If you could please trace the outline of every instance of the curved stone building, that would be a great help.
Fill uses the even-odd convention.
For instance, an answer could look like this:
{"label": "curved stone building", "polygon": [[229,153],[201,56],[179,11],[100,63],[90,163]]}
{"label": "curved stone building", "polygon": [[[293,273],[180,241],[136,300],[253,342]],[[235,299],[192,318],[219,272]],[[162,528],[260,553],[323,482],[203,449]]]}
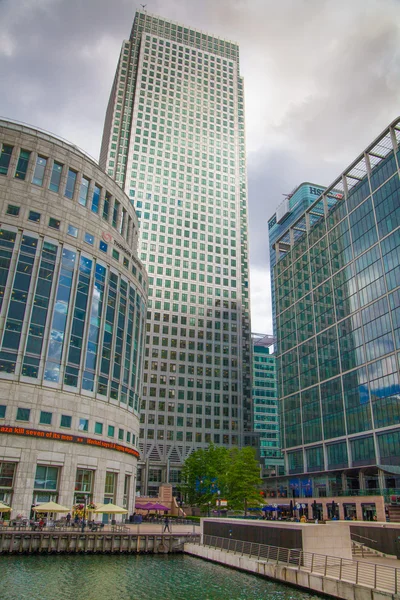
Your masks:
{"label": "curved stone building", "polygon": [[140,395],[147,296],[147,276],[137,256],[138,221],[133,207],[118,185],[100,170],[96,162],[74,146],[54,136],[24,125],[0,120],[0,500],[12,505],[12,516],[29,516],[32,504],[53,500],[67,506],[80,502],[114,502],[132,511],[138,451]]}

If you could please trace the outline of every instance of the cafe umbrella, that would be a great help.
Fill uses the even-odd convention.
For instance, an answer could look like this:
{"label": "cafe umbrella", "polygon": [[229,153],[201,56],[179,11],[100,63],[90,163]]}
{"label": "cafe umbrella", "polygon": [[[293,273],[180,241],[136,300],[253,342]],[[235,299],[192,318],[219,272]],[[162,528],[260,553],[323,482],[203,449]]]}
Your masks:
{"label": "cafe umbrella", "polygon": [[92,512],[97,514],[101,513],[110,515],[110,516],[118,514],[127,514],[128,510],[124,508],[114,504],[110,503],[106,504],[97,505],[97,507]]}
{"label": "cafe umbrella", "polygon": [[152,510],[161,511],[169,511],[170,509],[166,506],[159,503],[155,503],[151,508]]}
{"label": "cafe umbrella", "polygon": [[0,503],[0,514],[1,516],[3,512],[10,512],[12,510],[11,507],[1,502]]}
{"label": "cafe umbrella", "polygon": [[33,511],[39,513],[69,513],[70,509],[69,508],[52,501],[44,503],[43,503],[36,506],[32,508]]}

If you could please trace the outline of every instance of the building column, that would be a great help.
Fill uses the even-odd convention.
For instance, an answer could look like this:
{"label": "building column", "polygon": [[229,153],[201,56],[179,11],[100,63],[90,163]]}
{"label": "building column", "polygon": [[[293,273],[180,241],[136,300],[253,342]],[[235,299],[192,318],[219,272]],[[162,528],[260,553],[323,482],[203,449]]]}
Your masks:
{"label": "building column", "polygon": [[356,510],[356,516],[358,521],[363,521],[363,515],[362,510],[361,501],[359,498],[355,498]]}
{"label": "building column", "polygon": [[378,482],[380,490],[379,491],[380,494],[383,495],[386,488],[385,473],[383,470],[378,468]]}
{"label": "building column", "polygon": [[359,489],[361,490],[365,490],[365,475],[363,471],[361,469],[359,472]]}
{"label": "building column", "polygon": [[32,504],[33,502],[33,493],[36,468],[36,453],[27,448],[28,449],[22,449],[19,461],[17,464],[14,480],[14,490],[11,504],[12,510],[10,513],[10,518],[15,519],[19,513],[25,517],[29,518]]}
{"label": "building column", "polygon": [[64,463],[60,470],[60,478],[58,490],[58,502],[63,505],[72,509],[74,498],[74,494],[76,474],[76,460],[73,454],[65,453]]}

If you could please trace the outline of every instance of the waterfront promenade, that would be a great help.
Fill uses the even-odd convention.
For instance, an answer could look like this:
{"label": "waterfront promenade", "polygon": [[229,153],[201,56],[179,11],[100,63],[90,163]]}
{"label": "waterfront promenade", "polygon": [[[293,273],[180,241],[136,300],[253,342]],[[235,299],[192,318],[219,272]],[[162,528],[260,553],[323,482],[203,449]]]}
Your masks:
{"label": "waterfront promenade", "polygon": [[164,526],[160,523],[148,523],[150,524],[108,525],[101,529],[83,531],[77,527],[45,528],[41,530],[33,530],[29,528],[19,528],[5,527],[0,532],[0,554],[124,554],[165,554],[183,552],[184,542],[195,541],[199,538],[199,528],[191,523],[174,524],[169,531],[164,531]]}
{"label": "waterfront promenade", "polygon": [[387,600],[397,598],[400,590],[400,560],[378,556],[370,556],[361,560],[343,558],[307,552],[297,549],[282,548],[249,542],[204,535],[201,543],[198,541],[186,543],[184,548],[186,553],[231,567],[250,572],[315,592],[326,594],[345,600]]}

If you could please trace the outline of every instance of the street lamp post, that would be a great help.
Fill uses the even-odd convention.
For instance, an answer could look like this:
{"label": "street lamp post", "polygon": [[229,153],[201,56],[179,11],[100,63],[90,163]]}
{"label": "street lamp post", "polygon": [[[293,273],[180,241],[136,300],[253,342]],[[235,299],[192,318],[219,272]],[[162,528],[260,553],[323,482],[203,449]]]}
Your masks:
{"label": "street lamp post", "polygon": [[217,491],[218,499],[218,519],[220,516],[220,490]]}
{"label": "street lamp post", "polygon": [[210,502],[208,502],[207,505],[207,516],[210,517]]}
{"label": "street lamp post", "polygon": [[84,498],[84,507],[83,512],[82,529],[82,533],[83,533],[85,529],[86,519],[87,500],[87,495],[85,493]]}

